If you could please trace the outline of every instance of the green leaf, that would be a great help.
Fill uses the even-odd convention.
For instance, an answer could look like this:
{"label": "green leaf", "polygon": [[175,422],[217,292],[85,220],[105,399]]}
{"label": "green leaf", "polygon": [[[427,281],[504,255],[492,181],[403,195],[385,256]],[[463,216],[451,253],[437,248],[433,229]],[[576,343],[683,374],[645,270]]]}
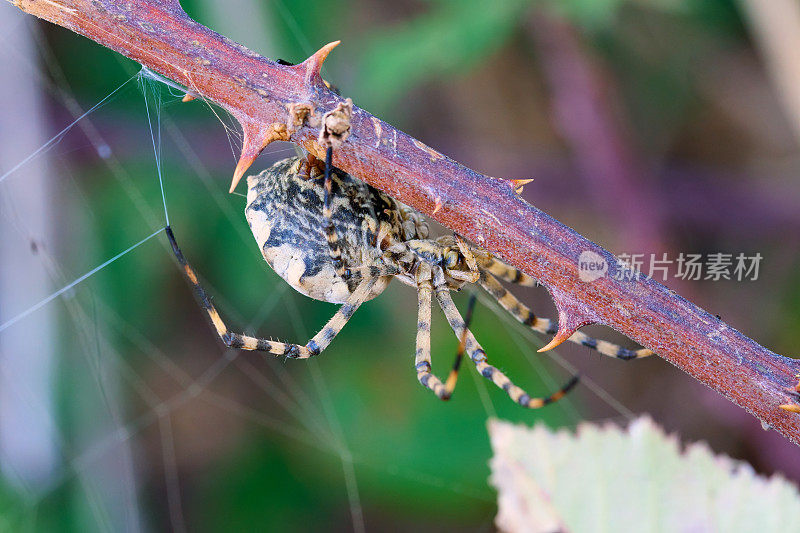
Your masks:
{"label": "green leaf", "polygon": [[648,418],[642,417],[631,423],[627,430],[612,426],[580,425],[575,433],[565,430],[553,431],[541,423],[532,428],[494,420],[488,422],[493,451],[491,483],[499,490],[497,525],[502,531],[713,531],[738,532],[799,531],[800,494],[795,486],[779,476],[765,477],[756,474],[750,464],[713,453],[705,443],[690,444],[682,448],[676,437],[668,435]]}
{"label": "green leaf", "polygon": [[515,29],[530,0],[511,0],[495,3],[478,0],[465,0],[460,2],[438,1],[430,11],[400,27],[382,28],[373,37],[364,53],[359,94],[359,101],[372,100],[367,103],[376,106],[387,105],[408,89],[424,80],[442,78],[455,74],[462,74],[470,68],[480,63],[486,56],[500,47]]}

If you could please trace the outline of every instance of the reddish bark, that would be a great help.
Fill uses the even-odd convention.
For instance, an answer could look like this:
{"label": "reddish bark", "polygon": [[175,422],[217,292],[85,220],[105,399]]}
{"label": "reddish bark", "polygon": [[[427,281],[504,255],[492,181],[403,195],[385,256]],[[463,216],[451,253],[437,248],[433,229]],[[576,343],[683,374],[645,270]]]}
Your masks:
{"label": "reddish bark", "polygon": [[[507,181],[473,172],[354,105],[349,137],[334,153],[334,164],[392,195],[484,247],[541,281],[550,290],[559,312],[559,338],[564,338],[583,325],[599,323],[611,326],[650,349],[737,404],[800,445],[800,415],[778,407],[793,401],[800,361],[776,355],[658,283],[646,278],[620,282],[612,276],[619,271],[613,255],[521,199]],[[82,34],[188,87],[195,94],[216,102],[238,119],[246,135],[239,171],[253,160],[269,140],[284,139],[298,143],[320,158],[325,156],[318,139],[322,116],[345,101],[327,88],[319,75],[319,67],[330,49],[326,47],[299,66],[283,66],[262,57],[189,19],[176,0],[16,0],[16,5],[27,12]],[[591,282],[580,281],[578,259],[583,252],[592,252],[608,264],[610,275]],[[306,113],[304,122],[295,124],[299,109]]]}

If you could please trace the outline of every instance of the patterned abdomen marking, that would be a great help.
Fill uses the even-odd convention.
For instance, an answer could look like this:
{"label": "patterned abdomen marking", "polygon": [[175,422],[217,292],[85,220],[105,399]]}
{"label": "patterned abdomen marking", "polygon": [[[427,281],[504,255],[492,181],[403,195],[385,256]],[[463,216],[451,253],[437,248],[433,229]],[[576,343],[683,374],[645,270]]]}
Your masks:
{"label": "patterned abdomen marking", "polygon": [[[360,180],[337,170],[332,175],[331,218],[338,236],[342,259],[351,276],[346,280],[338,276],[330,255],[330,249],[323,229],[327,222],[323,214],[324,188],[322,180],[299,175],[300,158],[290,158],[279,162],[259,174],[248,178],[246,217],[264,258],[283,279],[301,293],[315,299],[335,303],[343,303],[357,287],[362,276],[358,268],[374,264],[381,254],[377,237],[379,228],[388,224],[389,232],[398,238],[403,234],[401,214],[397,203]],[[367,299],[374,298],[384,290],[391,278],[386,276],[376,283]]]}

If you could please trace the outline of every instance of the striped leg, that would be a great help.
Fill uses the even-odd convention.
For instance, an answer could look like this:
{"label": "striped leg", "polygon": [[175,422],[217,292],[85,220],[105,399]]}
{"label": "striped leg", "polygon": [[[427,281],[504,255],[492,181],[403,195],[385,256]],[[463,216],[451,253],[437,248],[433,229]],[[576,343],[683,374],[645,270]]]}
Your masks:
{"label": "striped leg", "polygon": [[445,387],[452,394],[456,384],[460,367],[466,350],[466,343],[467,339],[466,334],[469,330],[473,314],[477,299],[473,293],[470,298],[465,319],[465,326],[460,337],[459,344],[455,359],[450,373],[445,383]]}
{"label": "striped leg", "polygon": [[[436,396],[443,400],[447,400],[451,397],[457,382],[458,373],[465,349],[466,338],[463,334],[451,372],[445,383],[432,373],[431,367],[430,328],[431,324],[432,286],[430,275],[430,267],[426,264],[422,264],[420,269],[422,273],[417,275],[418,293],[418,316],[415,365],[418,379],[422,385],[433,391]],[[467,326],[470,321],[475,302],[474,296],[470,301],[470,305],[467,315]]]}
{"label": "striped leg", "polygon": [[415,367],[417,374],[417,378],[422,385],[433,391],[436,396],[444,400],[449,399],[449,394],[446,393],[445,387],[441,380],[431,372],[431,322],[432,288],[430,267],[423,262],[417,275],[418,317],[416,342]]}
{"label": "striped leg", "polygon": [[326,220],[324,229],[329,247],[330,256],[338,276],[346,280],[350,277],[351,273],[346,267],[342,259],[341,249],[335,227],[332,218],[331,202],[332,182],[331,174],[332,170],[332,148],[330,145],[326,151],[326,155],[324,177],[324,199],[323,214]]}
{"label": "striped leg", "polygon": [[[551,335],[557,333],[557,328],[550,319],[536,317],[532,311],[518,300],[514,295],[504,288],[494,276],[488,272],[482,270],[479,284],[507,311],[519,321],[537,332]],[[651,350],[646,349],[630,350],[613,343],[602,340],[597,340],[579,331],[568,337],[570,341],[596,350],[603,355],[623,360],[629,360],[647,357],[654,354]]]}
{"label": "striped leg", "polygon": [[534,287],[540,285],[535,279],[529,276],[518,269],[509,265],[490,255],[478,256],[477,259],[482,270],[485,270],[503,280],[512,283],[524,286]]}
{"label": "striped leg", "polygon": [[448,271],[449,275],[455,279],[466,281],[470,283],[474,283],[478,281],[480,274],[476,260],[472,252],[472,250],[462,238],[458,234],[454,234],[454,239],[463,259],[469,270],[465,272],[453,269]]}
{"label": "striped leg", "polygon": [[465,337],[465,351],[481,374],[507,393],[514,402],[529,408],[539,408],[556,401],[560,399],[578,383],[578,376],[574,376],[561,389],[547,397],[531,397],[524,390],[517,386],[500,370],[488,364],[485,353],[471,332],[466,326],[451,297],[450,292],[444,281],[443,273],[437,268],[434,280],[435,291],[437,299],[451,327],[458,338]]}
{"label": "striped leg", "polygon": [[225,324],[212,302],[209,296],[200,284],[194,269],[189,265],[178,246],[171,228],[167,226],[166,232],[176,257],[183,270],[184,275],[193,288],[202,308],[207,314],[212,325],[225,345],[232,348],[265,352],[277,355],[284,355],[290,358],[305,359],[319,354],[324,350],[341,330],[370,293],[372,287],[378,278],[372,277],[365,279],[350,296],[323,328],[305,345],[278,342],[231,332]]}

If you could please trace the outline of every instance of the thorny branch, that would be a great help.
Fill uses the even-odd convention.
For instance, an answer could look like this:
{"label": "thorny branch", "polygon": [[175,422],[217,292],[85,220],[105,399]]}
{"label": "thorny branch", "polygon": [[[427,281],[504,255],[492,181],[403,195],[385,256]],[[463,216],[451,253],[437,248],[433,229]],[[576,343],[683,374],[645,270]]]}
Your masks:
{"label": "thorny branch", "polygon": [[[555,346],[583,325],[603,323],[629,336],[742,407],[800,445],[800,413],[797,387],[800,361],[775,354],[653,280],[642,277],[624,278],[633,272],[618,264],[612,254],[521,199],[515,192],[515,182],[482,175],[463,166],[353,105],[349,135],[334,152],[334,164],[428,215],[530,274],[548,288],[558,309],[559,330],[550,346]],[[271,61],[189,19],[176,0],[15,0],[16,7],[94,40],[187,87],[192,94],[216,102],[239,120],[244,132],[242,155],[234,176],[234,185],[267,144],[277,139],[300,144],[317,157],[325,157],[320,135],[324,115],[348,103],[329,89],[320,77],[321,64],[337,43],[328,44],[300,65],[288,66]],[[580,279],[579,258],[608,265],[608,275],[587,283]]]}

